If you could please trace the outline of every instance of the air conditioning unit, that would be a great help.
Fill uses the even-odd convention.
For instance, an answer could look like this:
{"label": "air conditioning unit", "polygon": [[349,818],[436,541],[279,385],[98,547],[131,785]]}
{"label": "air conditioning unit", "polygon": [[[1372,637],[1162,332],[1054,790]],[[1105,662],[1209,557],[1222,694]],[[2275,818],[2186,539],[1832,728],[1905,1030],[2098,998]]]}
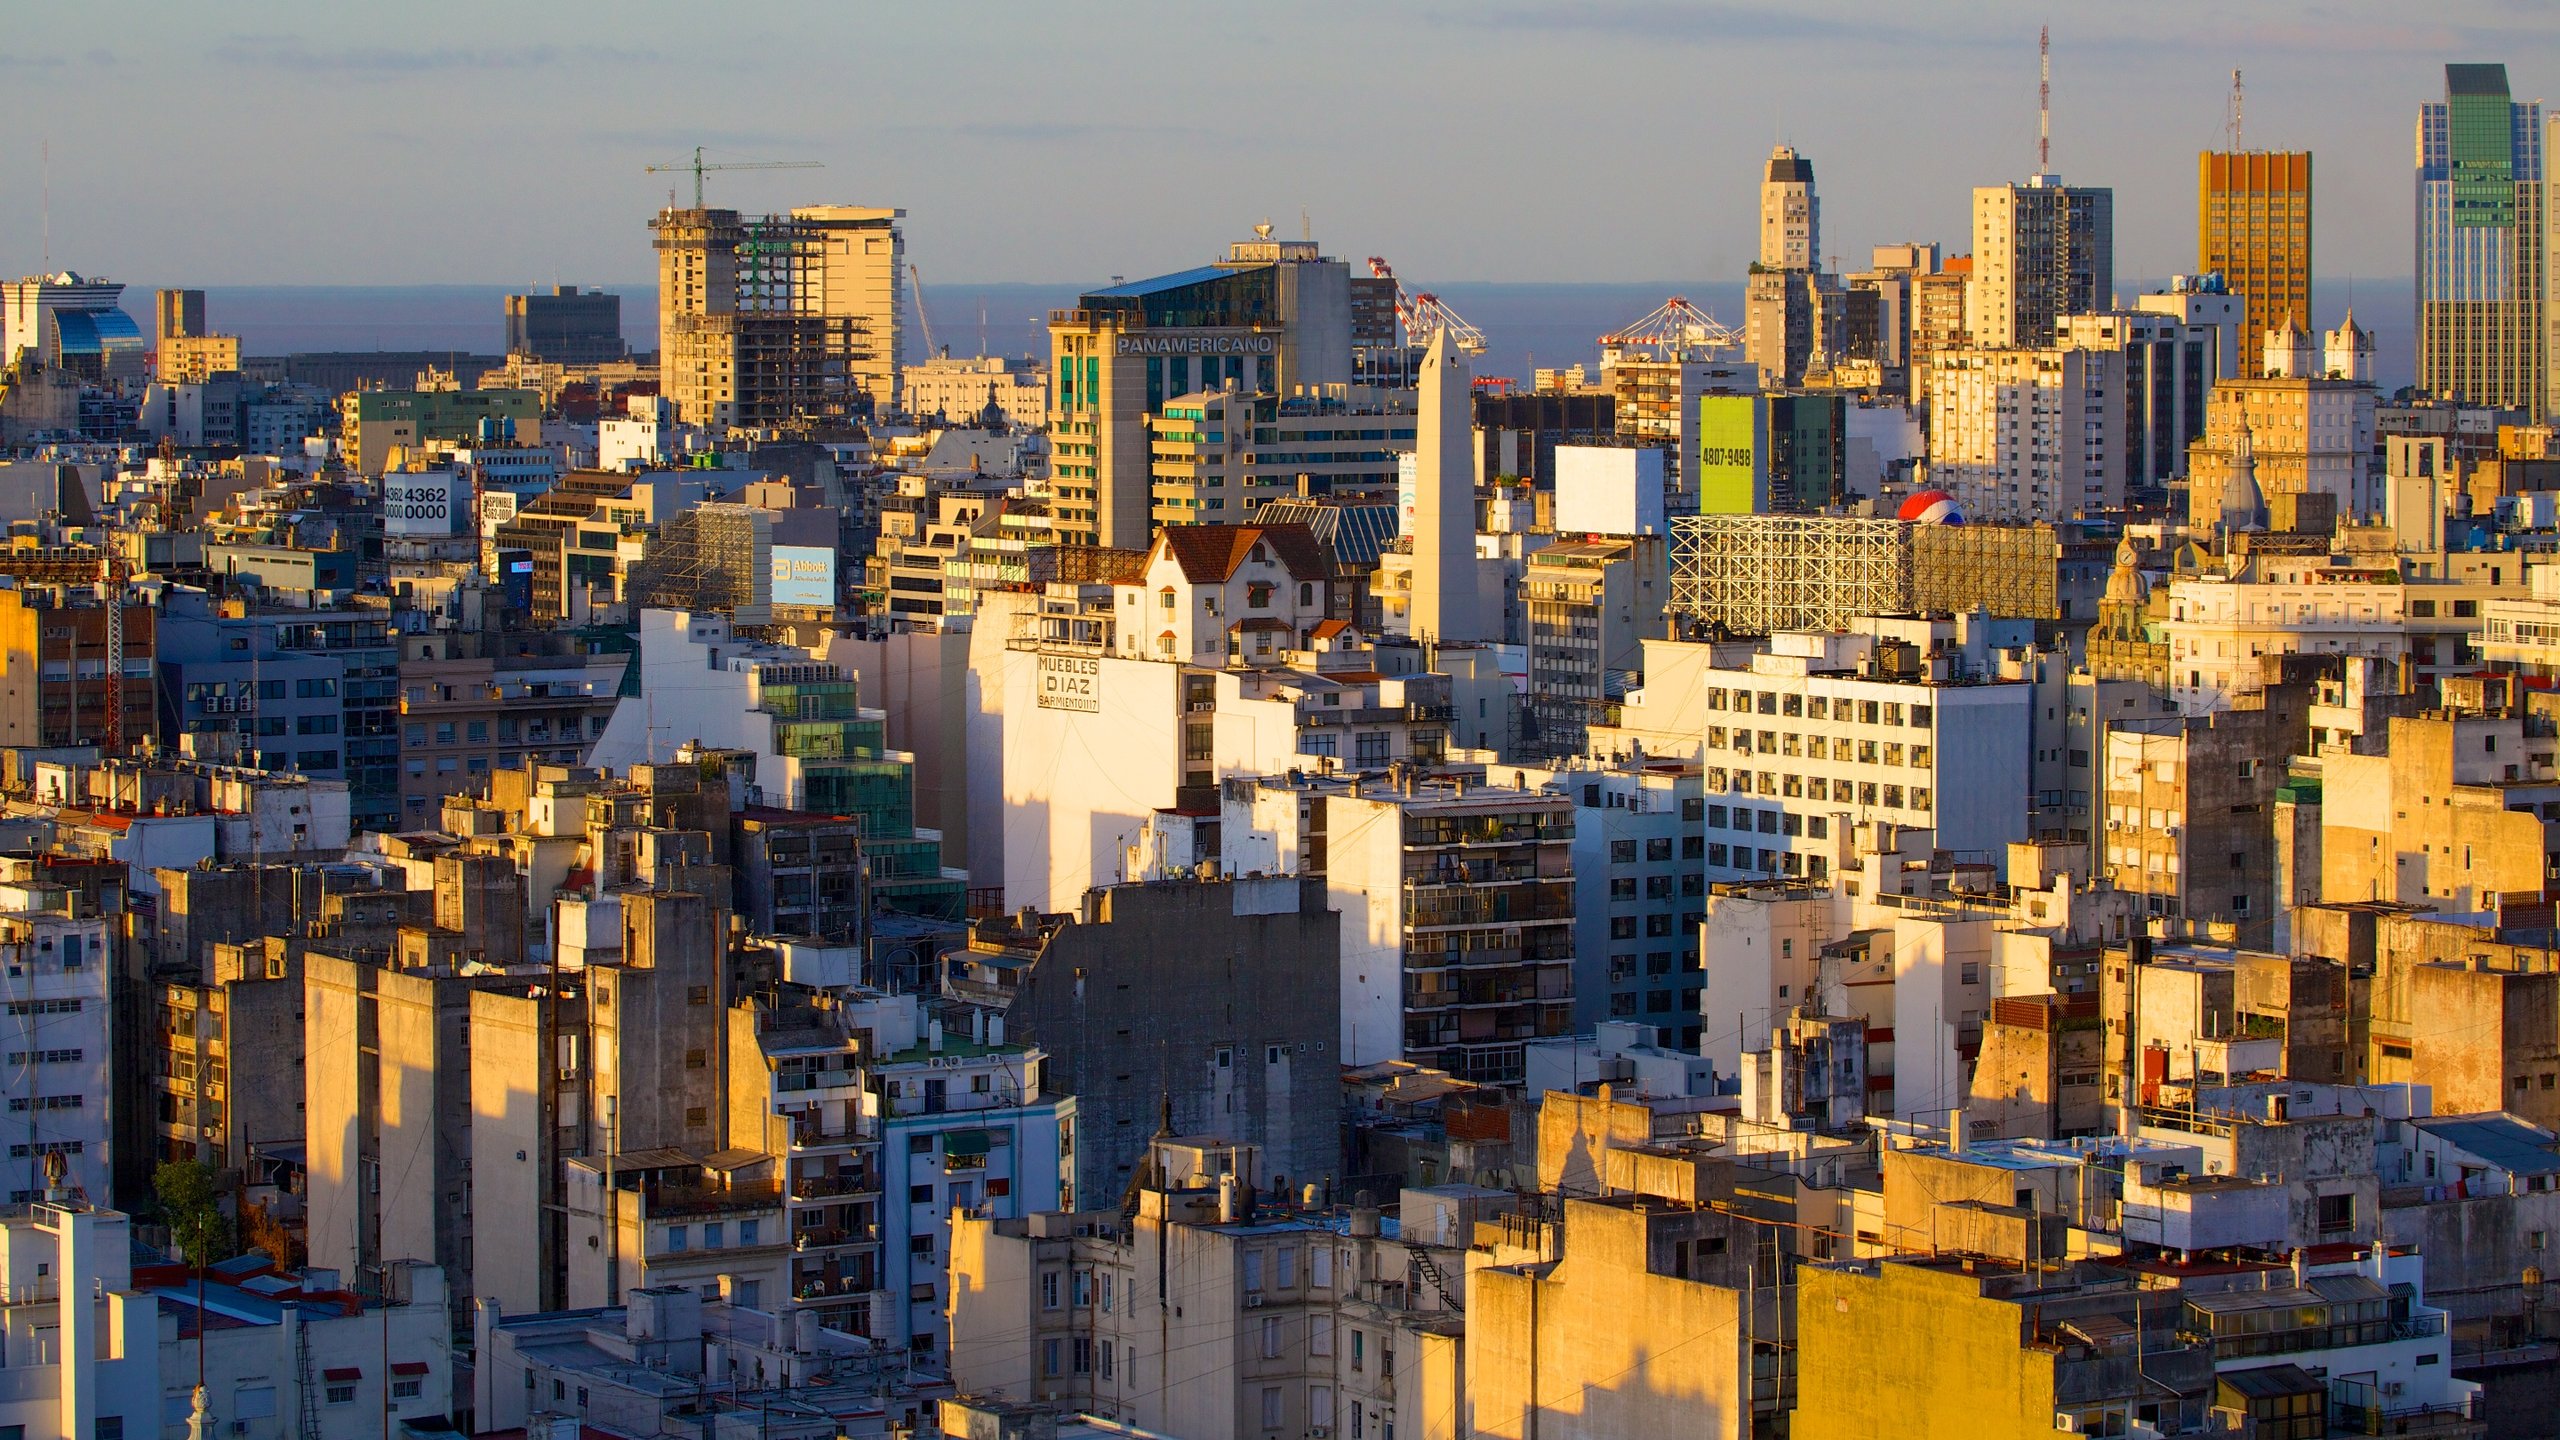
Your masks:
{"label": "air conditioning unit", "polygon": [[2057,1413],[2054,1419],[2054,1429],[2056,1433],[2073,1434],[2082,1433],[2082,1423],[2080,1417],[2069,1413]]}
{"label": "air conditioning unit", "polygon": [[1258,1294],[1249,1294],[1244,1301],[1245,1308],[1250,1309],[1262,1308],[1265,1303],[1265,1296]]}

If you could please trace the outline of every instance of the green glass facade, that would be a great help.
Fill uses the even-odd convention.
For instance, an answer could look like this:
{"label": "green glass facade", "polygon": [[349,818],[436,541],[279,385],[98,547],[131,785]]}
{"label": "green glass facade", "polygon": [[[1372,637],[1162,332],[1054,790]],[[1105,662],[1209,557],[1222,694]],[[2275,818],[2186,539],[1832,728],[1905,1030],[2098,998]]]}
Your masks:
{"label": "green glass facade", "polygon": [[940,840],[915,833],[912,764],[886,746],[884,717],[861,710],[857,682],[841,679],[763,684],[758,709],[775,717],[774,744],[780,754],[802,762],[803,808],[813,812],[850,816],[859,821],[863,856],[869,868],[872,902],[881,909],[955,922],[965,918],[966,881],[943,876]]}
{"label": "green glass facade", "polygon": [[2453,224],[2466,228],[2507,227],[2515,223],[2515,167],[2512,107],[2503,65],[2457,64],[2447,66],[2447,142],[2453,193]]}

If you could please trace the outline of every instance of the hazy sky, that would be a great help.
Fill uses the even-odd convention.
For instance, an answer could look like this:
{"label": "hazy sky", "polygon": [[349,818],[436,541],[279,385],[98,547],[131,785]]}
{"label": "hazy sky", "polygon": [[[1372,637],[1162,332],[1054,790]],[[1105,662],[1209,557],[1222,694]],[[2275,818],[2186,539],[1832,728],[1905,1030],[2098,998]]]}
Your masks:
{"label": "hazy sky", "polygon": [[715,158],[823,160],[826,170],[710,177],[711,202],[756,210],[819,200],[906,206],[910,252],[930,281],[1088,281],[1197,264],[1263,217],[1294,236],[1304,208],[1331,253],[1388,256],[1411,281],[1727,278],[1750,259],[1756,168],[1780,136],[1814,159],[1824,204],[1824,249],[1856,264],[1873,242],[1962,237],[1972,185],[2025,177],[2035,161],[2035,26],[2054,24],[2054,166],[2068,180],[2116,187],[2119,275],[2144,278],[2193,266],[2195,151],[2220,143],[2230,69],[2246,71],[2248,144],[2316,151],[2318,273],[2408,274],[2411,119],[2449,60],[2503,60],[2519,99],[2560,93],[2560,34],[2551,0],[2283,4],[2273,0],[2140,0],[2136,3],[1685,3],[1681,0],[1215,3],[559,3],[148,3],[103,7],[18,2],[0,33],[0,273],[27,273],[41,259],[40,145],[51,142],[52,263],[158,283],[616,282],[653,273],[644,222],[669,186],[642,168],[704,143]]}

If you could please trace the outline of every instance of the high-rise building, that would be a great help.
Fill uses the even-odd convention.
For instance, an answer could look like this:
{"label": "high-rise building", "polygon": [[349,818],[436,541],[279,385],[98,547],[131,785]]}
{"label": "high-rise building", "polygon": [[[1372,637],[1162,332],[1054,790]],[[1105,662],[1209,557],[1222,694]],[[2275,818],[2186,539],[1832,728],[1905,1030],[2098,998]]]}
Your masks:
{"label": "high-rise building", "polygon": [[659,256],[660,387],[687,424],[753,427],[802,425],[895,408],[900,371],[898,277],[903,262],[902,209],[813,205],[778,215],[744,217],[732,210],[700,208],[663,210],[649,222]]}
{"label": "high-rise building", "polygon": [[1978,187],[1974,192],[1974,264],[1967,300],[1969,330],[1974,343],[1999,347],[2048,344],[2058,316],[2110,308],[2114,286],[2111,188],[2064,185],[2057,175],[2039,174],[2024,184]]}
{"label": "high-rise building", "polygon": [[1841,307],[1824,303],[1838,283],[1820,272],[1819,211],[1811,162],[1786,145],[1778,145],[1770,155],[1761,189],[1759,250],[1746,287],[1745,347],[1747,358],[1771,379],[1791,384],[1801,380],[1816,353],[1837,356]]}
{"label": "high-rise building", "polygon": [[200,336],[206,334],[205,293],[197,289],[160,289],[155,292],[155,348],[176,337]]}
{"label": "high-rise building", "polygon": [[1089,292],[1071,309],[1052,312],[1051,490],[1058,532],[1068,542],[1141,550],[1150,540],[1153,480],[1151,418],[1177,399],[1217,388],[1283,396],[1353,381],[1353,280],[1344,261],[1322,256],[1314,242],[1275,240],[1266,233],[1232,245],[1225,261]]}
{"label": "high-rise building", "polygon": [[2542,106],[2512,101],[2503,64],[2448,64],[2445,100],[2422,104],[2417,127],[2416,224],[2417,323],[2416,384],[2423,391],[2492,407],[2524,410],[2537,422],[2549,414],[2545,287],[2547,274]]}
{"label": "high-rise building", "polygon": [[564,365],[589,365],[621,360],[628,352],[621,333],[621,296],[600,290],[582,291],[577,286],[558,286],[549,294],[532,293],[505,297],[506,353]]}
{"label": "high-rise building", "polygon": [[2287,321],[2304,327],[2312,324],[2312,155],[2308,152],[2204,152],[2199,155],[2198,270],[2221,275],[2230,291],[2245,300],[2244,335],[2247,344]]}
{"label": "high-rise building", "polygon": [[1477,582],[1470,373],[1445,331],[1436,333],[1422,363],[1416,458],[1416,498],[1411,536],[1414,565],[1412,624],[1414,635],[1427,640],[1463,642],[1485,639]]}
{"label": "high-rise building", "polygon": [[1761,191],[1758,264],[1777,269],[1810,269],[1819,266],[1819,208],[1811,162],[1783,143],[1772,151]]}
{"label": "high-rise building", "polygon": [[29,355],[44,366],[64,369],[92,381],[138,380],[143,368],[145,340],[136,324],[119,307],[122,283],[66,271],[0,284],[0,367],[12,365]]}

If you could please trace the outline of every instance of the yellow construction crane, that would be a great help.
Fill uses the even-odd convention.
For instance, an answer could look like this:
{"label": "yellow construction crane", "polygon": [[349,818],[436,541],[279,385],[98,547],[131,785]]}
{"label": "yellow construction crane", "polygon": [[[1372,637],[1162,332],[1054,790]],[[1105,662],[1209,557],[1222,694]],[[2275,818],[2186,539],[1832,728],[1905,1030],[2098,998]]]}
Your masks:
{"label": "yellow construction crane", "polygon": [[809,161],[744,162],[706,162],[703,158],[704,147],[697,146],[690,161],[648,165],[645,169],[650,174],[690,171],[693,175],[694,209],[702,209],[704,204],[703,179],[705,173],[714,171],[824,168],[823,162]]}

